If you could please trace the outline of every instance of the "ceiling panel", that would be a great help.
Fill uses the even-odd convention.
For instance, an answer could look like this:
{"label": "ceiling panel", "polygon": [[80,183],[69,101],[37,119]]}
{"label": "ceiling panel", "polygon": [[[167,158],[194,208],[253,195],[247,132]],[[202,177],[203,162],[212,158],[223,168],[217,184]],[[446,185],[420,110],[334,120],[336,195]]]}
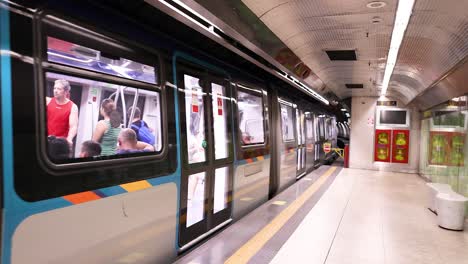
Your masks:
{"label": "ceiling panel", "polygon": [[[379,9],[370,9],[365,5],[372,1],[352,0],[320,0],[316,1],[302,0],[297,1],[241,0],[315,73],[326,86],[325,90],[330,90],[343,99],[351,95],[368,96],[379,96],[383,74],[387,57],[397,4],[397,0],[385,0],[386,6]],[[468,0],[416,0],[411,19],[400,50],[396,66],[389,87],[389,92],[402,97],[402,102],[409,102],[468,55]],[[324,50],[355,49],[358,61],[330,61]],[[349,82],[363,83],[365,88],[354,91],[346,88],[344,84]],[[382,22],[376,25],[371,22],[377,15]]]}

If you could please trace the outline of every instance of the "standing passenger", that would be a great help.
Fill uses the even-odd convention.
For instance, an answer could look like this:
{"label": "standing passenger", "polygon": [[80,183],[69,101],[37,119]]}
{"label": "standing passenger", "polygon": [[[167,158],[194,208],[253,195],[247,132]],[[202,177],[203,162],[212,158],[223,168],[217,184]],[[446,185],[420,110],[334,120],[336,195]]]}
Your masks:
{"label": "standing passenger", "polygon": [[71,87],[68,81],[61,79],[55,81],[53,90],[54,94],[54,98],[46,97],[47,113],[47,132],[48,136],[62,137],[66,139],[71,147],[73,144],[73,140],[77,133],[78,121],[78,107],[70,100],[68,98],[70,94]]}
{"label": "standing passenger", "polygon": [[[137,136],[137,140],[140,141],[145,142],[151,145],[155,145],[155,137],[152,133],[153,129],[149,127],[147,123],[141,119],[141,111],[139,107],[135,107],[134,110],[133,118],[131,122],[131,129],[135,132]],[[128,118],[130,118],[131,113],[134,107],[130,107],[127,112],[128,114]]]}
{"label": "standing passenger", "polygon": [[100,142],[102,150],[101,153],[102,156],[109,155],[113,155],[116,153],[117,145],[117,139],[121,129],[121,118],[119,113],[116,109],[115,104],[113,100],[108,98],[102,101],[100,111],[101,115],[104,117],[104,120],[100,120],[97,124],[94,132],[92,138],[95,142]]}

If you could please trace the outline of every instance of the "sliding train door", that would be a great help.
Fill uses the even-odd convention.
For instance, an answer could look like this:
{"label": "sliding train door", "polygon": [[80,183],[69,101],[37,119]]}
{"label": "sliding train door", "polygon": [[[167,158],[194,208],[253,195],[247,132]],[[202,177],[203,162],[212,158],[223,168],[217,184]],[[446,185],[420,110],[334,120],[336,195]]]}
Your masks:
{"label": "sliding train door", "polygon": [[297,109],[296,107],[296,129],[298,137],[297,138],[297,149],[296,170],[297,168],[296,178],[300,178],[306,174],[306,148],[305,121],[304,114],[303,110]]}
{"label": "sliding train door", "polygon": [[182,152],[182,168],[180,202],[179,229],[179,243],[182,248],[197,238],[201,238],[218,226],[228,221],[231,215],[232,177],[233,170],[232,166],[233,154],[231,114],[230,84],[223,77],[212,74],[202,70],[178,64],[178,83],[179,91],[183,89],[179,96],[181,118]]}

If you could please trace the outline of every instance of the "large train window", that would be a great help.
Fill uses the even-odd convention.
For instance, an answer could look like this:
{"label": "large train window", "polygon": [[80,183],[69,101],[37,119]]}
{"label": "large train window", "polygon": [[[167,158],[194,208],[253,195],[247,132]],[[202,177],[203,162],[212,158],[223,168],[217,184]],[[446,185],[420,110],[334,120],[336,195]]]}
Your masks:
{"label": "large train window", "polygon": [[44,30],[42,42],[46,48],[42,50],[43,59],[49,62],[43,66],[44,88],[42,92],[44,103],[45,152],[52,164],[66,164],[87,161],[98,161],[161,154],[163,149],[163,136],[161,88],[157,86],[158,82],[158,68],[159,60],[153,55],[142,49],[135,48],[100,34],[72,24],[60,25],[63,21],[48,15],[44,20]]}
{"label": "large train window", "polygon": [[161,151],[161,122],[160,93],[153,91],[147,91],[131,87],[70,76],[62,74],[47,72],[46,77],[46,104],[47,152],[50,160],[56,163],[69,163],[80,159],[93,160],[128,154],[156,152]]}
{"label": "large train window", "polygon": [[293,110],[292,105],[288,105],[283,103],[280,103],[281,115],[281,123],[283,139],[284,142],[291,141],[295,140],[294,136],[293,117]]}
{"label": "large train window", "polygon": [[239,122],[239,127],[241,134],[241,143],[244,145],[248,145],[261,144],[265,143],[264,117],[263,112],[263,107],[262,92],[258,90],[238,85],[238,87],[243,88],[238,90],[237,95],[238,114]]}

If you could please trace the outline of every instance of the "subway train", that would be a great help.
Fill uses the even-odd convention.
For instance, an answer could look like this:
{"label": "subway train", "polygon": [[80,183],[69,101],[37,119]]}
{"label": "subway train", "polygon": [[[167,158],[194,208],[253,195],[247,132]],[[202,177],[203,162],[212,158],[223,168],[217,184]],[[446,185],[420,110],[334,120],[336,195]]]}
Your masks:
{"label": "subway train", "polygon": [[239,219],[319,166],[332,161],[337,155],[324,150],[324,145],[331,149],[336,147],[338,136],[349,137],[349,127],[336,117],[330,106],[317,95],[312,96],[293,79],[275,74],[194,30],[146,2],[125,3],[120,1],[0,1],[1,81],[1,149],[2,263],[165,263],[173,261],[177,255],[233,221]]}

